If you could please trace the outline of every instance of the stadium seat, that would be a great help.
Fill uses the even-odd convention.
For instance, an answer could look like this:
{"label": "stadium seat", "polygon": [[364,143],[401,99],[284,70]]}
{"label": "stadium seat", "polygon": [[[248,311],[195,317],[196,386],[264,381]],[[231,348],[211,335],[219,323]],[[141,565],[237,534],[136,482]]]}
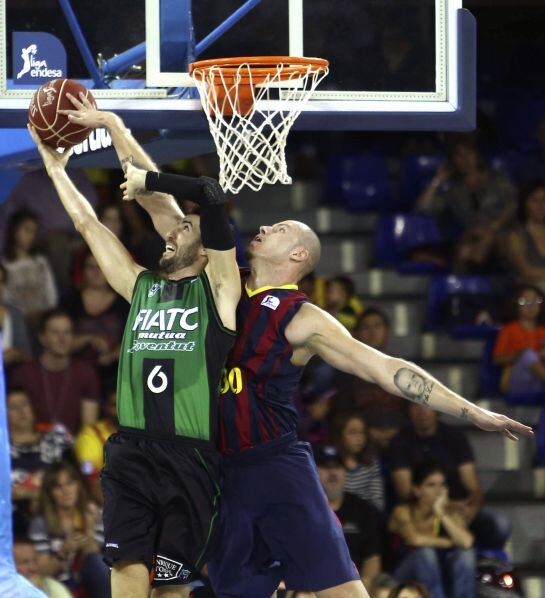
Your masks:
{"label": "stadium seat", "polygon": [[406,156],[400,161],[399,189],[400,201],[408,210],[412,207],[425,188],[434,176],[440,164],[445,160],[445,156],[438,154],[422,154]]}
{"label": "stadium seat", "polygon": [[328,195],[332,201],[341,205],[350,210],[361,211],[391,211],[395,209],[394,196],[386,159],[378,154],[340,155],[329,162],[328,178]]}
{"label": "stadium seat", "polygon": [[375,261],[378,266],[393,268],[397,268],[400,273],[437,273],[442,270],[434,263],[418,262],[412,262],[409,258],[411,250],[420,247],[430,247],[442,245],[442,238],[436,221],[433,216],[418,214],[397,214],[380,216],[377,225],[375,239]]}
{"label": "stadium seat", "polygon": [[490,281],[484,277],[476,276],[458,276],[451,275],[434,277],[429,287],[427,313],[427,328],[433,330],[445,330],[454,337],[465,338],[485,339],[496,333],[497,327],[486,322],[480,323],[476,322],[479,312],[487,310],[488,305],[493,305],[493,293]]}

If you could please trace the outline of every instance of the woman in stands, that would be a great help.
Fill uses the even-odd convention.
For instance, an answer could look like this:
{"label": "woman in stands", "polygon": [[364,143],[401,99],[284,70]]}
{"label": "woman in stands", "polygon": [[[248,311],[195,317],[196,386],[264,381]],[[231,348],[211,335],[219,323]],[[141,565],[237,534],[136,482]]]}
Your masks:
{"label": "woman in stands", "polygon": [[30,399],[24,390],[13,389],[8,392],[6,399],[10,443],[11,463],[12,498],[15,508],[16,522],[23,524],[24,520],[30,516],[32,509],[38,499],[43,474],[45,469],[51,464],[60,462],[70,449],[72,444],[71,438],[63,428],[59,427],[46,431],[38,429],[34,411]]}
{"label": "woman in stands", "polygon": [[[463,517],[458,513],[450,513],[447,505],[449,500],[445,474],[441,468],[433,464],[424,463],[413,471],[413,489],[414,499],[409,504],[400,504],[394,509],[388,524],[389,531],[399,537],[402,541],[404,556],[394,572],[394,577],[401,582],[415,580],[423,584],[430,592],[433,598],[472,598],[476,597],[475,584],[475,557],[473,549],[473,538]],[[448,583],[442,572],[447,571]]]}
{"label": "woman in stands", "polygon": [[499,237],[514,215],[516,207],[514,185],[503,175],[491,170],[469,137],[459,137],[451,146],[447,163],[440,166],[436,175],[417,201],[417,209],[443,216],[449,228],[448,233],[457,237],[454,258],[454,271],[459,274],[473,273],[485,271],[489,265],[492,255],[496,252]]}
{"label": "woman in stands", "polygon": [[102,560],[101,552],[103,541],[103,533],[100,510],[88,500],[82,480],[76,468],[68,463],[60,463],[51,466],[45,471],[39,501],[38,516],[32,521],[29,531],[29,536],[33,541],[39,554],[39,570],[41,575],[53,577],[75,590],[82,588],[90,598],[107,598],[110,594],[109,570]]}
{"label": "woman in stands", "polygon": [[538,286],[524,285],[516,289],[511,299],[511,320],[502,327],[498,335],[494,349],[494,364],[503,368],[501,383],[501,389],[505,392],[518,395],[530,395],[542,393],[545,389],[545,327],[542,322],[543,318],[544,297]]}
{"label": "woman in stands", "polygon": [[518,279],[523,282],[545,286],[545,182],[537,182],[522,188],[519,195],[518,226],[506,236],[506,251],[507,257]]}
{"label": "woman in stands", "polygon": [[376,454],[369,440],[367,425],[363,417],[357,412],[347,412],[340,413],[333,424],[333,440],[346,468],[346,481],[345,490],[358,496],[372,503],[381,513],[385,507],[384,484],[380,464]]}
{"label": "woman in stands", "polygon": [[50,264],[46,257],[38,252],[37,246],[38,234],[38,219],[34,213],[25,209],[13,213],[8,223],[6,232],[2,262],[8,273],[6,292],[6,299],[22,311],[31,323],[36,323],[41,313],[56,306],[58,297],[56,285]]}

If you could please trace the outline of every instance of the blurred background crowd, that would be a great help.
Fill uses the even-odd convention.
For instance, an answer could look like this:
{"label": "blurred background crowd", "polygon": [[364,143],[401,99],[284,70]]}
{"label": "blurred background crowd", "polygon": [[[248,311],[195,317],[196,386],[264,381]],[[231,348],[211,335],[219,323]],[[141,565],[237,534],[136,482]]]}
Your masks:
{"label": "blurred background crowd", "polygon": [[[450,340],[462,362],[467,342],[479,344],[480,371],[467,398],[494,398],[538,409],[545,404],[545,327],[543,323],[545,263],[545,120],[536,120],[531,152],[503,153],[484,144],[482,130],[468,135],[329,134],[315,142],[304,134],[295,134],[290,159],[298,191],[268,190],[268,198],[279,197],[265,213],[250,209],[251,196],[233,200],[232,220],[238,239],[240,260],[244,264],[244,244],[263,217],[284,218],[293,208],[295,194],[303,195],[301,220],[308,214],[342,214],[351,223],[341,238],[335,222],[320,226],[325,253],[321,268],[301,282],[301,289],[352,332],[357,339],[383,352],[414,356],[403,344],[403,327],[415,329],[400,313],[399,303],[415,281],[425,295],[416,333],[405,340],[413,344],[431,333]],[[128,305],[111,290],[93,257],[70,227],[44,171],[27,173],[2,208],[0,284],[0,318],[4,339],[3,354],[8,386],[7,402],[11,448],[16,561],[21,572],[54,596],[107,597],[109,572],[101,560],[100,471],[104,441],[116,430],[116,367]],[[440,420],[435,412],[389,394],[371,383],[337,371],[316,358],[307,368],[297,395],[301,437],[313,445],[323,488],[343,527],[354,560],[372,596],[472,596],[483,570],[507,590],[520,590],[505,549],[512,527],[505,513],[488,505],[479,477],[477,459],[464,428]],[[93,203],[102,222],[124,241],[137,261],[153,269],[164,245],[137,204],[119,199],[120,171],[90,170],[76,172],[79,187]],[[168,165],[167,171],[214,175],[214,161],[203,158]],[[545,455],[537,443],[526,466],[543,464]],[[364,237],[367,264],[355,255]],[[388,289],[388,276],[395,276],[395,304]]]}

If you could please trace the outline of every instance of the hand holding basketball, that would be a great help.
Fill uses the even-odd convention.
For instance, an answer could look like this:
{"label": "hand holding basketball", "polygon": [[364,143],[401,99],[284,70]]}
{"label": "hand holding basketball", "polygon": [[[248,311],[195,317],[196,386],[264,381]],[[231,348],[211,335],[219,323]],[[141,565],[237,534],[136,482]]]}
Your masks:
{"label": "hand holding basketball", "polygon": [[46,146],[45,144],[38,135],[34,127],[27,125],[28,130],[32,138],[36,144],[43,160],[46,170],[50,176],[55,169],[60,169],[64,170],[69,158],[69,152],[66,148],[62,153],[53,149],[53,148]]}
{"label": "hand holding basketball", "polygon": [[146,171],[138,168],[129,163],[127,163],[125,171],[125,183],[121,184],[120,187],[123,192],[123,200],[133,200],[137,194],[145,192]]}
{"label": "hand holding basketball", "polygon": [[97,109],[96,105],[93,104],[86,95],[81,92],[76,97],[70,93],[66,93],[66,96],[73,106],[73,109],[66,109],[58,110],[58,113],[67,116],[69,121],[82,127],[94,128],[106,125],[107,117],[110,113],[104,112]]}

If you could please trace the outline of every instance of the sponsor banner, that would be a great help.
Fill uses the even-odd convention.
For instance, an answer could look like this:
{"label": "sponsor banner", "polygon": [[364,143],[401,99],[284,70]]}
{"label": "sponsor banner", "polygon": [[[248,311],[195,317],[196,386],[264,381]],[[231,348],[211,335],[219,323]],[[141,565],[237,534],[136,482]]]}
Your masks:
{"label": "sponsor banner", "polygon": [[47,32],[13,32],[12,37],[12,62],[13,84],[27,85],[31,84],[37,87],[53,79],[67,77],[67,60],[65,48],[59,39]]}

